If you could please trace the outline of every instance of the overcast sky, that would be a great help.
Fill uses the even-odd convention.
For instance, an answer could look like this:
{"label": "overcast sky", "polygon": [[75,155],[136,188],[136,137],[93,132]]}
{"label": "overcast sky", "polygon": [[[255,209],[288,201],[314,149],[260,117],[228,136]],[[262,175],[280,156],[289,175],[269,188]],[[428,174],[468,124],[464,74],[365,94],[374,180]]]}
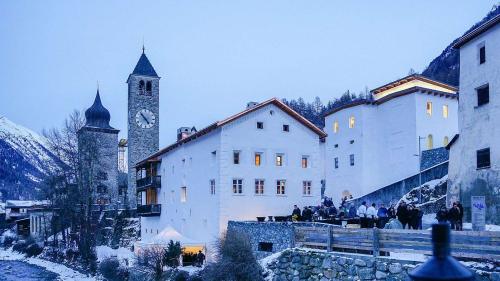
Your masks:
{"label": "overcast sky", "polygon": [[65,117],[75,109],[84,110],[92,104],[99,80],[103,103],[111,111],[111,125],[121,130],[120,137],[126,137],[127,86],[125,82],[140,56],[143,37],[146,45],[146,53],[161,79],[160,84],[160,146],[166,145],[175,140],[175,130],[181,126],[195,126],[200,128],[242,110],[248,101],[262,101],[271,97],[288,98],[303,97],[307,102],[318,96],[324,101],[337,97],[348,89],[358,92],[367,86],[371,89],[406,75],[411,67],[419,72],[453,40],[486,15],[497,1],[480,0],[414,1],[254,1],[207,1],[11,1],[1,0],[0,8],[0,114],[17,123],[37,131],[61,125]]}

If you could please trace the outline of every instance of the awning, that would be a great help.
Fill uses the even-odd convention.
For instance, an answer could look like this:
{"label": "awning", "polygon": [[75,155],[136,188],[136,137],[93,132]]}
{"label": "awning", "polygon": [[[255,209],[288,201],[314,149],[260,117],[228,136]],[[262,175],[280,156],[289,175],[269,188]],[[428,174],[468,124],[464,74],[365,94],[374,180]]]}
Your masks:
{"label": "awning", "polygon": [[149,239],[143,241],[139,241],[135,243],[136,248],[145,248],[155,246],[159,246],[166,247],[171,240],[175,242],[179,241],[182,247],[205,247],[205,243],[194,240],[184,236],[170,226],[165,227],[160,233]]}

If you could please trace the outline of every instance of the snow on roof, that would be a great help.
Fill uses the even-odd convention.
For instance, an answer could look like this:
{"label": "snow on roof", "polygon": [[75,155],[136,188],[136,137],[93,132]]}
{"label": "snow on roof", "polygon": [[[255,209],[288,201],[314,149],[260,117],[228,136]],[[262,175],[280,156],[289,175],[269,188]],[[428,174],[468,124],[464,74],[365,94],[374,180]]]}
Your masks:
{"label": "snow on roof", "polygon": [[7,200],[5,204],[6,208],[18,207],[23,208],[30,208],[28,207],[38,206],[49,205],[50,201],[46,200],[35,201],[29,200]]}
{"label": "snow on roof", "polygon": [[179,241],[182,246],[189,245],[202,245],[205,243],[199,242],[184,236],[172,227],[171,226],[167,226],[158,234],[151,238],[146,240],[142,243],[140,244],[146,245],[148,244],[153,245],[157,244],[162,245],[167,245],[171,240],[175,242]]}

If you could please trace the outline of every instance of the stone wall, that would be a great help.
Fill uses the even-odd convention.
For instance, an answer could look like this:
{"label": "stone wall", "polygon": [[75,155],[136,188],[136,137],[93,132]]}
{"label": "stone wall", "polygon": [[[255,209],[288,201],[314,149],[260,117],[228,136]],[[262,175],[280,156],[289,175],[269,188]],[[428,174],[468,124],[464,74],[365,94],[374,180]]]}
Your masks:
{"label": "stone wall", "polygon": [[427,150],[422,151],[421,165],[421,169],[424,170],[441,163],[448,161],[449,157],[449,152],[445,147],[442,147],[438,148]]}
{"label": "stone wall", "polygon": [[[290,249],[285,251],[276,259],[268,263],[266,274],[273,277],[269,280],[278,281],[285,281],[318,280],[322,281],[333,280],[408,280],[408,275],[420,262],[398,260],[385,257],[374,257],[362,255],[319,252],[320,251],[309,251],[298,249]],[[491,264],[475,264],[471,263],[467,264],[476,274],[476,280],[499,280],[500,276],[500,270]]]}

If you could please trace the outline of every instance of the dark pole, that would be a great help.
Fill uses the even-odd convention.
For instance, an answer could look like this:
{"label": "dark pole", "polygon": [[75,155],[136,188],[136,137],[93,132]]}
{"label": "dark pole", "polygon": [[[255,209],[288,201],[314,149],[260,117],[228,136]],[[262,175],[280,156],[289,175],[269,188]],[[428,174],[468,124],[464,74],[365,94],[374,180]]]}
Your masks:
{"label": "dark pole", "polygon": [[411,280],[423,281],[432,280],[457,280],[461,281],[474,280],[474,273],[460,263],[450,255],[450,226],[446,223],[441,224],[433,224],[432,229],[433,257],[431,257],[424,263],[409,273]]}

